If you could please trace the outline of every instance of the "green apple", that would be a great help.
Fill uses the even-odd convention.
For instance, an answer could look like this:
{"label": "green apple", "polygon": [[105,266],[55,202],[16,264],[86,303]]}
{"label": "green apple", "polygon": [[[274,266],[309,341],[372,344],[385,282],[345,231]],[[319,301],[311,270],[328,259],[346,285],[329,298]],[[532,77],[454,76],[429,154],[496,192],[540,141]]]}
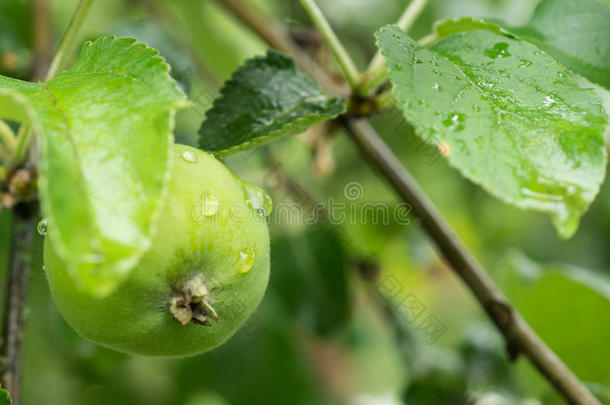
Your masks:
{"label": "green apple", "polygon": [[119,288],[105,298],[96,298],[84,292],[66,270],[47,237],[45,241],[44,256],[46,272],[51,291],[59,310],[70,325],[85,337],[101,345],[125,352],[145,355],[168,356],[186,356],[208,351],[223,343],[247,320],[263,297],[268,282],[270,265],[268,228],[265,218],[271,208],[269,197],[265,192],[238,179],[218,160],[206,153],[186,146],[174,145],[173,150],[173,163],[166,202],[161,212],[151,247]]}

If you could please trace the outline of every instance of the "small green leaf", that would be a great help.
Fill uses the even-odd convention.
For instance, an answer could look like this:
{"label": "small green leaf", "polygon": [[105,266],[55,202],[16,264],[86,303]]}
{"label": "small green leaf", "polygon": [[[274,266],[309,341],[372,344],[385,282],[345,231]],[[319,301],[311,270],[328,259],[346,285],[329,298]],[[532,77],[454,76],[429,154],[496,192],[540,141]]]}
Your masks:
{"label": "small green leaf", "polygon": [[542,0],[538,5],[531,20],[523,27],[511,27],[507,24],[500,21],[494,22],[468,18],[443,21],[436,25],[436,32],[440,38],[459,32],[477,29],[488,29],[498,33],[507,33],[506,29],[523,39],[531,42],[555,58],[573,71],[598,84],[610,90],[610,6],[599,0]]}
{"label": "small green leaf", "polygon": [[40,175],[39,184],[43,212],[48,222],[48,236],[67,268],[83,288],[92,294],[102,296],[111,292],[126,277],[150,244],[155,222],[164,199],[170,164],[169,151],[173,138],[174,113],[177,109],[187,105],[185,97],[168,74],[168,67],[156,51],[127,38],[104,37],[84,45],[78,60],[72,68],[46,83],[31,83],[0,77],[0,111],[1,116],[30,124],[40,136]]}
{"label": "small green leaf", "polygon": [[473,17],[464,17],[462,18],[441,20],[434,24],[434,30],[439,39],[441,39],[457,33],[480,29],[486,29],[498,34],[503,34],[511,37],[511,33],[497,24],[493,22],[475,18]]}
{"label": "small green leaf", "polygon": [[386,27],[378,33],[379,45],[386,59],[397,100],[405,116],[424,140],[439,147],[453,165],[467,177],[494,195],[521,208],[551,213],[558,232],[565,238],[575,233],[579,219],[597,194],[605,173],[606,157],[603,135],[608,119],[595,91],[580,88],[556,61],[529,43],[485,30],[476,30],[449,36],[429,50],[421,47],[398,27]]}
{"label": "small green leaf", "polygon": [[323,94],[317,84],[297,69],[292,58],[270,50],[265,57],[257,57],[249,60],[233,74],[232,79],[227,82],[221,92],[221,97],[216,100],[200,130],[200,147],[204,150],[227,154],[261,145],[281,136],[300,134],[315,124],[331,119],[345,112],[347,102],[342,98],[330,98]]}
{"label": "small green leaf", "polygon": [[12,405],[12,401],[9,394],[5,389],[1,388],[0,389],[0,405]]}

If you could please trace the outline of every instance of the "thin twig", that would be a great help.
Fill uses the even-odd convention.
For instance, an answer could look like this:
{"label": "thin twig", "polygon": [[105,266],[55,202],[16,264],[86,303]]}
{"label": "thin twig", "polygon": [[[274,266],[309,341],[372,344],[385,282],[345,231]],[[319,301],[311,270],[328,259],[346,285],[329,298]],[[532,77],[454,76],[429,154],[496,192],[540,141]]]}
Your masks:
{"label": "thin twig", "polygon": [[90,8],[95,0],[81,0],[73,14],[70,22],[58,48],[55,54],[45,77],[45,82],[51,79],[56,75],[66,62],[71,51],[75,44],[77,35],[81,28]]}
{"label": "thin twig", "polygon": [[47,0],[32,0],[32,44],[34,57],[33,59],[32,78],[35,80],[41,80],[45,75],[48,70],[50,61],[52,48],[51,44],[52,34],[52,28],[51,15]]}
{"label": "thin twig", "polygon": [[35,217],[29,206],[24,212],[18,209],[13,210],[13,219],[12,240],[10,264],[6,293],[2,351],[3,360],[1,381],[2,385],[10,394],[13,405],[20,405],[20,392],[22,371],[24,315],[27,297],[29,274],[31,266],[31,257],[33,248]]}
{"label": "thin twig", "polygon": [[[387,77],[387,70],[384,64],[384,58],[380,50],[378,50],[372,60],[364,74],[364,78],[359,91],[361,95],[367,95],[373,92],[377,86],[384,82]],[[409,31],[409,30],[428,3],[429,0],[412,0],[403,13],[396,24],[400,28],[405,31]]]}
{"label": "thin twig", "polygon": [[[468,286],[491,319],[505,337],[508,351],[511,358],[515,358],[520,352],[524,353],[537,368],[570,403],[578,405],[602,405],[530,327],[516,309],[512,307],[506,298],[489,277],[474,257],[465,247],[433,204],[406,170],[402,164],[366,120],[356,120],[344,117],[341,121],[362,153],[368,158],[372,166],[377,168],[399,196],[412,207],[414,213],[422,219],[424,228],[435,243],[448,264]],[[247,20],[249,5],[243,0],[236,4],[233,0],[219,0],[224,4],[230,2],[241,11],[235,14],[257,33],[264,32],[270,23],[264,20]],[[267,41],[272,48],[276,40]],[[298,50],[297,45],[291,47]]]}
{"label": "thin twig", "polygon": [[342,70],[347,81],[353,89],[359,87],[360,75],[355,64],[341,42],[338,38],[324,15],[317,5],[314,0],[300,0],[301,4],[318,30],[322,35]]}
{"label": "thin twig", "polygon": [[346,90],[340,86],[321,69],[307,53],[301,51],[298,45],[294,43],[287,30],[273,21],[268,20],[264,15],[254,8],[244,4],[244,0],[220,0],[223,5],[238,19],[255,31],[260,38],[275,49],[293,56],[300,68],[313,77],[318,79],[318,84],[328,92],[335,94],[342,94],[346,95]]}

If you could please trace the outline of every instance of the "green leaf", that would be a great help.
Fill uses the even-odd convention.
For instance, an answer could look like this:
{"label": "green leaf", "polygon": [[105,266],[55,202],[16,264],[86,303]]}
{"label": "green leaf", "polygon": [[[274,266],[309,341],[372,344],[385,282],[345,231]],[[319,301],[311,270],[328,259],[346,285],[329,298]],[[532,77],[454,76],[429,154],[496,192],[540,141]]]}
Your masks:
{"label": "green leaf", "polygon": [[561,62],[570,69],[592,81],[610,89],[610,6],[598,0],[543,0],[538,5],[530,22],[522,28],[508,28],[525,39],[535,44]]}
{"label": "green leaf", "polygon": [[111,292],[126,276],[150,245],[155,222],[164,199],[170,164],[170,149],[173,139],[174,114],[177,109],[187,105],[185,98],[168,74],[168,67],[156,51],[128,38],[105,37],[84,45],[78,60],[72,68],[46,83],[31,83],[0,77],[0,109],[2,117],[17,120],[31,125],[40,136],[40,175],[39,184],[43,212],[48,222],[48,237],[68,269],[83,288],[94,295],[102,296]]}
{"label": "green leaf", "polygon": [[347,102],[342,98],[330,98],[323,94],[317,84],[297,69],[292,58],[270,50],[265,57],[256,57],[249,60],[233,74],[232,79],[227,82],[221,92],[221,97],[216,100],[200,130],[200,147],[204,150],[226,154],[259,146],[281,136],[300,134],[315,124],[331,119],[345,112]]}
{"label": "green leaf", "polygon": [[520,208],[537,210],[551,214],[558,232],[566,239],[575,232],[579,219],[597,194],[605,173],[606,157],[603,135],[608,120],[598,95],[590,89],[583,89],[567,76],[561,65],[529,43],[485,30],[476,30],[449,36],[429,50],[423,48],[397,27],[386,27],[378,33],[379,45],[386,58],[397,101],[405,116],[422,138],[429,143],[438,145],[451,164],[495,196]]}
{"label": "green leaf", "polygon": [[0,388],[0,405],[12,405],[12,401],[7,390]]}
{"label": "green leaf", "polygon": [[533,43],[573,71],[598,84],[610,90],[610,6],[599,0],[542,0],[538,5],[531,20],[524,27],[511,27],[507,24],[499,21],[497,23],[469,18],[444,21],[436,25],[436,31],[440,38],[459,32],[477,29],[489,29],[498,33],[509,31],[523,39]]}
{"label": "green leaf", "polygon": [[493,22],[472,17],[463,17],[463,18],[440,20],[434,24],[434,30],[438,38],[441,39],[457,33],[480,29],[486,29],[498,34],[503,34],[509,36],[513,36],[510,32]]}
{"label": "green leaf", "polygon": [[[583,268],[560,264],[538,264],[519,252],[513,252],[505,258],[501,271],[497,274],[499,283],[512,302],[536,331],[582,380],[589,382],[597,382],[606,385],[610,382],[610,370],[606,361],[599,361],[599,354],[607,350],[610,338],[610,280],[607,275]],[[574,339],[574,334],[569,331],[578,331],[578,338]]]}

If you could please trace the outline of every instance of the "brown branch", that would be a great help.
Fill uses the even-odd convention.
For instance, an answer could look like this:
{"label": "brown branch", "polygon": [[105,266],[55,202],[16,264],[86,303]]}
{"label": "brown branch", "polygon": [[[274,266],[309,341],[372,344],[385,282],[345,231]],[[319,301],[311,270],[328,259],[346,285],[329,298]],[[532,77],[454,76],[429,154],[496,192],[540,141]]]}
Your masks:
{"label": "brown branch", "polygon": [[430,200],[396,157],[366,120],[345,119],[345,124],[360,151],[390,184],[398,195],[411,206],[414,214],[422,219],[422,225],[431,239],[436,243],[438,249],[448,263],[469,288],[505,338],[510,359],[515,359],[520,352],[524,353],[538,369],[570,403],[588,405],[601,405],[578,379],[545,343],[535,333],[519,313],[509,302],[450,227]]}
{"label": "brown branch", "polygon": [[0,379],[3,387],[9,392],[13,405],[20,405],[20,392],[23,363],[23,344],[24,312],[26,306],[29,276],[32,255],[35,227],[35,211],[31,205],[19,204],[13,210],[12,240],[10,258],[10,265],[6,290],[2,348],[1,352],[3,359]]}
{"label": "brown branch", "polygon": [[47,0],[33,0],[32,5],[32,47],[34,56],[32,65],[32,78],[35,80],[42,80],[47,72],[52,55],[52,27],[51,16]]}
{"label": "brown branch", "polygon": [[[414,214],[422,219],[424,228],[445,260],[468,287],[505,338],[509,354],[512,360],[522,351],[536,367],[570,403],[580,405],[602,405],[531,328],[519,313],[508,301],[474,257],[466,248],[426,195],[397,158],[379,136],[367,120],[357,120],[345,117],[340,120],[361,152],[382,175],[400,197],[412,207]],[[275,37],[276,26],[253,11],[244,0],[218,0],[271,46],[292,54],[299,65],[304,56],[299,47],[284,36]],[[310,67],[301,66],[317,80],[323,82],[327,81],[327,74],[318,69],[313,72]]]}
{"label": "brown branch", "polygon": [[223,5],[237,18],[252,29],[263,40],[271,47],[294,57],[295,61],[306,73],[315,78],[324,89],[332,93],[345,95],[347,90],[344,86],[340,86],[323,70],[319,66],[315,61],[294,42],[286,29],[267,18],[255,9],[244,4],[244,0],[220,0]]}

